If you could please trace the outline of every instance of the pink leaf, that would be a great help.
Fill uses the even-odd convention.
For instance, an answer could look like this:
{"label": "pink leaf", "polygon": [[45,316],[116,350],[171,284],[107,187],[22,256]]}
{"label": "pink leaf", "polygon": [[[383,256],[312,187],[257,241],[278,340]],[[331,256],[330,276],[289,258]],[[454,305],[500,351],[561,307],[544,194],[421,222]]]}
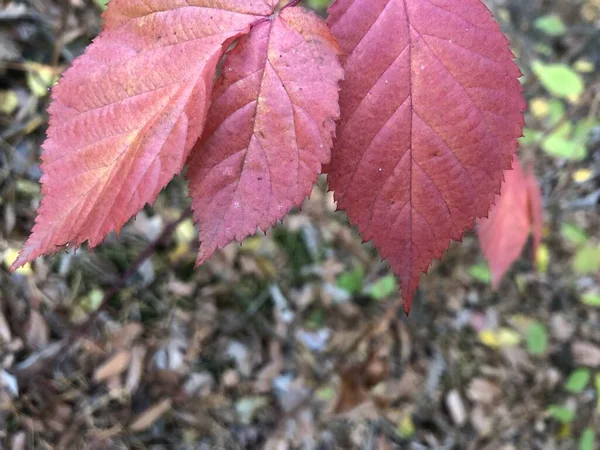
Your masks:
{"label": "pink leaf", "polygon": [[531,224],[531,229],[533,236],[533,256],[535,261],[538,249],[542,241],[543,225],[543,212],[542,195],[540,185],[533,171],[530,167],[526,174],[529,212]]}
{"label": "pink leaf", "polygon": [[344,62],[346,77],[340,96],[341,120],[329,170],[330,185],[341,209],[346,210],[351,222],[357,225],[365,240],[372,240],[400,278],[406,312],[410,306],[421,272],[426,271],[434,258],[439,258],[453,239],[460,239],[465,231],[473,227],[477,217],[485,217],[500,187],[504,170],[509,168],[523,125],[522,111],[525,107],[518,78],[520,73],[506,39],[481,0],[337,0],[331,8],[328,22],[346,55]]}
{"label": "pink leaf", "polygon": [[254,0],[243,2],[231,0],[112,0],[106,13],[106,29],[65,74],[53,91],[48,137],[43,147],[43,199],[33,231],[13,269],[45,253],[51,253],[66,245],[78,246],[88,239],[90,247],[96,246],[111,230],[119,231],[128,219],[156,197],[160,190],[181,170],[190,150],[202,132],[218,62],[227,46],[238,36],[248,32],[252,24],[271,14],[274,1]]}
{"label": "pink leaf", "polygon": [[286,215],[292,207],[300,205],[310,192],[323,164],[329,161],[335,122],[339,116],[338,97],[338,83],[343,74],[338,58],[339,48],[323,21],[315,15],[300,8],[287,8],[270,21],[259,24],[228,54],[222,77],[216,88],[205,131],[199,144],[192,153],[188,175],[196,220],[200,226],[201,243],[198,265],[209,258],[217,248],[221,248],[233,240],[240,241],[258,228],[265,230]]}
{"label": "pink leaf", "polygon": [[528,197],[528,183],[518,159],[515,157],[512,170],[505,171],[505,180],[500,194],[490,212],[489,217],[478,221],[478,233],[480,242],[484,255],[488,261],[492,277],[492,287],[497,288],[504,273],[520,256],[527,241],[531,227],[531,220]]}

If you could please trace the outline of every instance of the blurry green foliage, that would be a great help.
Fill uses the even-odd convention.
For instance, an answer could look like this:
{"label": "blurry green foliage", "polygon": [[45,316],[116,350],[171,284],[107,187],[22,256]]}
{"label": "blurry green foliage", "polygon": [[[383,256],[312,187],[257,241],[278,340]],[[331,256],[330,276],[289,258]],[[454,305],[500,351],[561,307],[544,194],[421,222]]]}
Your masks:
{"label": "blurry green foliage", "polygon": [[567,424],[572,422],[575,417],[575,413],[570,409],[566,407],[562,406],[555,405],[551,405],[546,411],[547,415],[562,424]]}
{"label": "blurry green foliage", "polygon": [[542,138],[543,134],[542,132],[526,127],[523,131],[523,136],[519,140],[520,145],[524,146],[528,146],[535,145]]}
{"label": "blurry green foliage", "polygon": [[369,292],[371,297],[377,300],[381,300],[386,298],[392,295],[397,293],[398,289],[397,281],[395,275],[387,275],[374,283],[370,288]]}
{"label": "blurry green foliage", "polygon": [[337,283],[339,287],[345,290],[351,294],[356,294],[362,291],[364,284],[364,273],[362,267],[358,267],[350,272],[346,272],[340,275]]}
{"label": "blurry green foliage", "polygon": [[583,294],[581,300],[584,305],[595,307],[600,307],[600,294],[594,293],[585,293],[587,294]]}
{"label": "blurry green foliage", "polygon": [[585,119],[580,121],[574,126],[571,122],[567,121],[543,141],[542,145],[542,149],[551,155],[569,160],[579,161],[587,158],[587,149],[586,145],[592,131],[599,123],[594,119]]}
{"label": "blurry green foliage", "polygon": [[576,225],[569,223],[563,223],[561,226],[561,235],[572,244],[576,246],[580,246],[586,244],[589,238],[585,231]]}
{"label": "blurry green foliage", "polygon": [[595,443],[595,433],[594,431],[590,426],[583,431],[579,444],[579,450],[596,450]]}
{"label": "blurry green foliage", "polygon": [[585,245],[578,250],[573,261],[573,269],[577,274],[582,275],[592,274],[600,271],[600,246],[596,245]]}
{"label": "blurry green foliage", "polygon": [[565,385],[566,390],[571,393],[579,393],[583,392],[589,383],[591,378],[591,373],[589,369],[576,369],[569,377]]}
{"label": "blurry green foliage", "polygon": [[491,284],[491,273],[487,262],[481,262],[468,268],[468,274],[475,280],[483,284]]}
{"label": "blurry green foliage", "polygon": [[331,3],[331,0],[308,0],[308,6],[312,8],[317,10],[320,9],[324,9],[328,7]]}
{"label": "blurry green foliage", "polygon": [[547,64],[536,59],[532,64],[532,70],[538,78],[540,82],[548,92],[558,97],[567,98],[571,100],[576,100],[583,94],[585,87],[584,82],[581,76],[567,65],[558,63]]}
{"label": "blurry green foliage", "polygon": [[540,356],[545,354],[547,350],[548,344],[548,336],[546,328],[541,322],[537,321],[532,321],[528,326],[526,332],[526,340],[528,352],[533,355]]}
{"label": "blurry green foliage", "polygon": [[554,36],[561,36],[567,33],[567,28],[560,16],[556,14],[551,14],[540,17],[535,20],[534,24],[535,28],[549,35]]}

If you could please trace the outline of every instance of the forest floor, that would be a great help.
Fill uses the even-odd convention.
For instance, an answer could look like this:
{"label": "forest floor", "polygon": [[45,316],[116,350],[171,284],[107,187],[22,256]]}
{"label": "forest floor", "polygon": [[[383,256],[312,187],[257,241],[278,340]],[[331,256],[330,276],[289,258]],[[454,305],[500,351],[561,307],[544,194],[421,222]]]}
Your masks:
{"label": "forest floor", "polygon": [[[600,429],[600,213],[600,2],[596,0],[500,0],[487,2],[510,39],[520,65],[529,108],[526,133],[520,153],[523,162],[532,165],[542,187],[545,215],[543,246],[533,266],[529,247],[494,292],[490,287],[488,271],[473,233],[451,247],[423,278],[410,317],[398,312],[399,293],[389,268],[337,211],[323,179],[303,208],[266,233],[229,246],[197,270],[193,270],[198,236],[188,214],[187,184],[179,177],[117,237],[111,236],[95,250],[64,251],[9,274],[7,269],[30,232],[41,197],[39,158],[47,124],[48,87],[100,30],[101,0],[0,0],[0,449],[272,449],[457,449],[462,450],[599,449],[593,430]],[[560,64],[582,79],[586,88],[581,95],[559,98],[550,93],[544,71],[548,63]]]}

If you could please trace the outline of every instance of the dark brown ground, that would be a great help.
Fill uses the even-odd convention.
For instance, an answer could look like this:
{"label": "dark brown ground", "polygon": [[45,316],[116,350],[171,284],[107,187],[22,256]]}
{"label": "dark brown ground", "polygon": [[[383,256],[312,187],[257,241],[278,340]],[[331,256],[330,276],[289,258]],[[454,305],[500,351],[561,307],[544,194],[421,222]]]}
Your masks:
{"label": "dark brown ground", "polygon": [[[469,234],[424,276],[411,316],[396,315],[397,293],[374,299],[371,287],[390,273],[369,244],[363,245],[321,185],[302,209],[267,234],[227,248],[198,270],[192,270],[197,247],[194,228],[188,218],[162,240],[159,235],[188,209],[185,183],[179,178],[118,237],[111,236],[92,253],[82,250],[40,260],[21,273],[9,275],[6,267],[29,233],[40,200],[39,157],[47,121],[44,78],[66,68],[100,30],[99,5],[91,0],[31,0],[19,2],[0,1],[0,357],[0,449],[76,448],[223,449],[546,449],[598,449],[598,445],[578,447],[585,428],[600,428],[600,377],[596,389],[593,379],[600,371],[600,309],[581,303],[582,295],[600,293],[599,271],[575,274],[572,264],[577,248],[561,231],[565,224],[575,224],[588,234],[587,246],[600,244],[600,128],[592,132],[586,160],[571,163],[548,156],[535,144],[521,150],[522,159],[533,163],[542,185],[545,208],[545,244],[550,256],[546,273],[534,270],[527,255],[512,268],[497,293],[473,277],[473,266],[483,261],[474,236]],[[497,0],[491,3],[520,58],[527,98],[550,98],[530,71],[532,59],[572,64],[583,58],[600,67],[600,1]],[[573,122],[598,113],[600,77],[595,72],[584,74],[587,89],[579,104],[567,106]],[[534,18],[553,12],[569,26],[564,36],[551,38],[533,27]],[[339,275],[363,268],[365,289],[354,296],[339,287]],[[592,379],[580,392],[570,393],[564,383],[575,369],[589,369]],[[574,413],[562,425],[549,408],[554,404]],[[548,132],[549,124],[528,114],[528,127]],[[140,265],[134,262],[145,251],[152,256]]]}

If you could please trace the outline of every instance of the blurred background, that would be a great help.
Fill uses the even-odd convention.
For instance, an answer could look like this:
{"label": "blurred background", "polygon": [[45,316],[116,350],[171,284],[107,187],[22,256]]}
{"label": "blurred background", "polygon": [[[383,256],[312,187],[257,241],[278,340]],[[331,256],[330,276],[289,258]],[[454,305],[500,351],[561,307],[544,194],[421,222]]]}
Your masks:
{"label": "blurred background", "polygon": [[[487,2],[510,39],[520,65],[529,109],[520,154],[523,163],[532,165],[541,185],[544,203],[543,245],[532,262],[530,244],[494,293],[490,286],[490,274],[473,232],[454,245],[422,280],[410,317],[397,314],[399,296],[395,278],[370,244],[365,244],[336,207],[323,179],[303,208],[266,233],[229,246],[200,268],[193,271],[198,236],[188,215],[187,185],[176,177],[152,208],[146,207],[117,237],[111,236],[94,251],[64,251],[53,257],[42,258],[11,275],[7,271],[30,231],[41,198],[39,158],[46,127],[49,87],[99,32],[104,0],[0,0],[0,447],[13,450],[67,448],[112,449],[447,449],[523,450],[530,449],[600,449],[600,417],[600,0],[491,0]],[[311,0],[307,3],[324,15],[328,0]]]}

